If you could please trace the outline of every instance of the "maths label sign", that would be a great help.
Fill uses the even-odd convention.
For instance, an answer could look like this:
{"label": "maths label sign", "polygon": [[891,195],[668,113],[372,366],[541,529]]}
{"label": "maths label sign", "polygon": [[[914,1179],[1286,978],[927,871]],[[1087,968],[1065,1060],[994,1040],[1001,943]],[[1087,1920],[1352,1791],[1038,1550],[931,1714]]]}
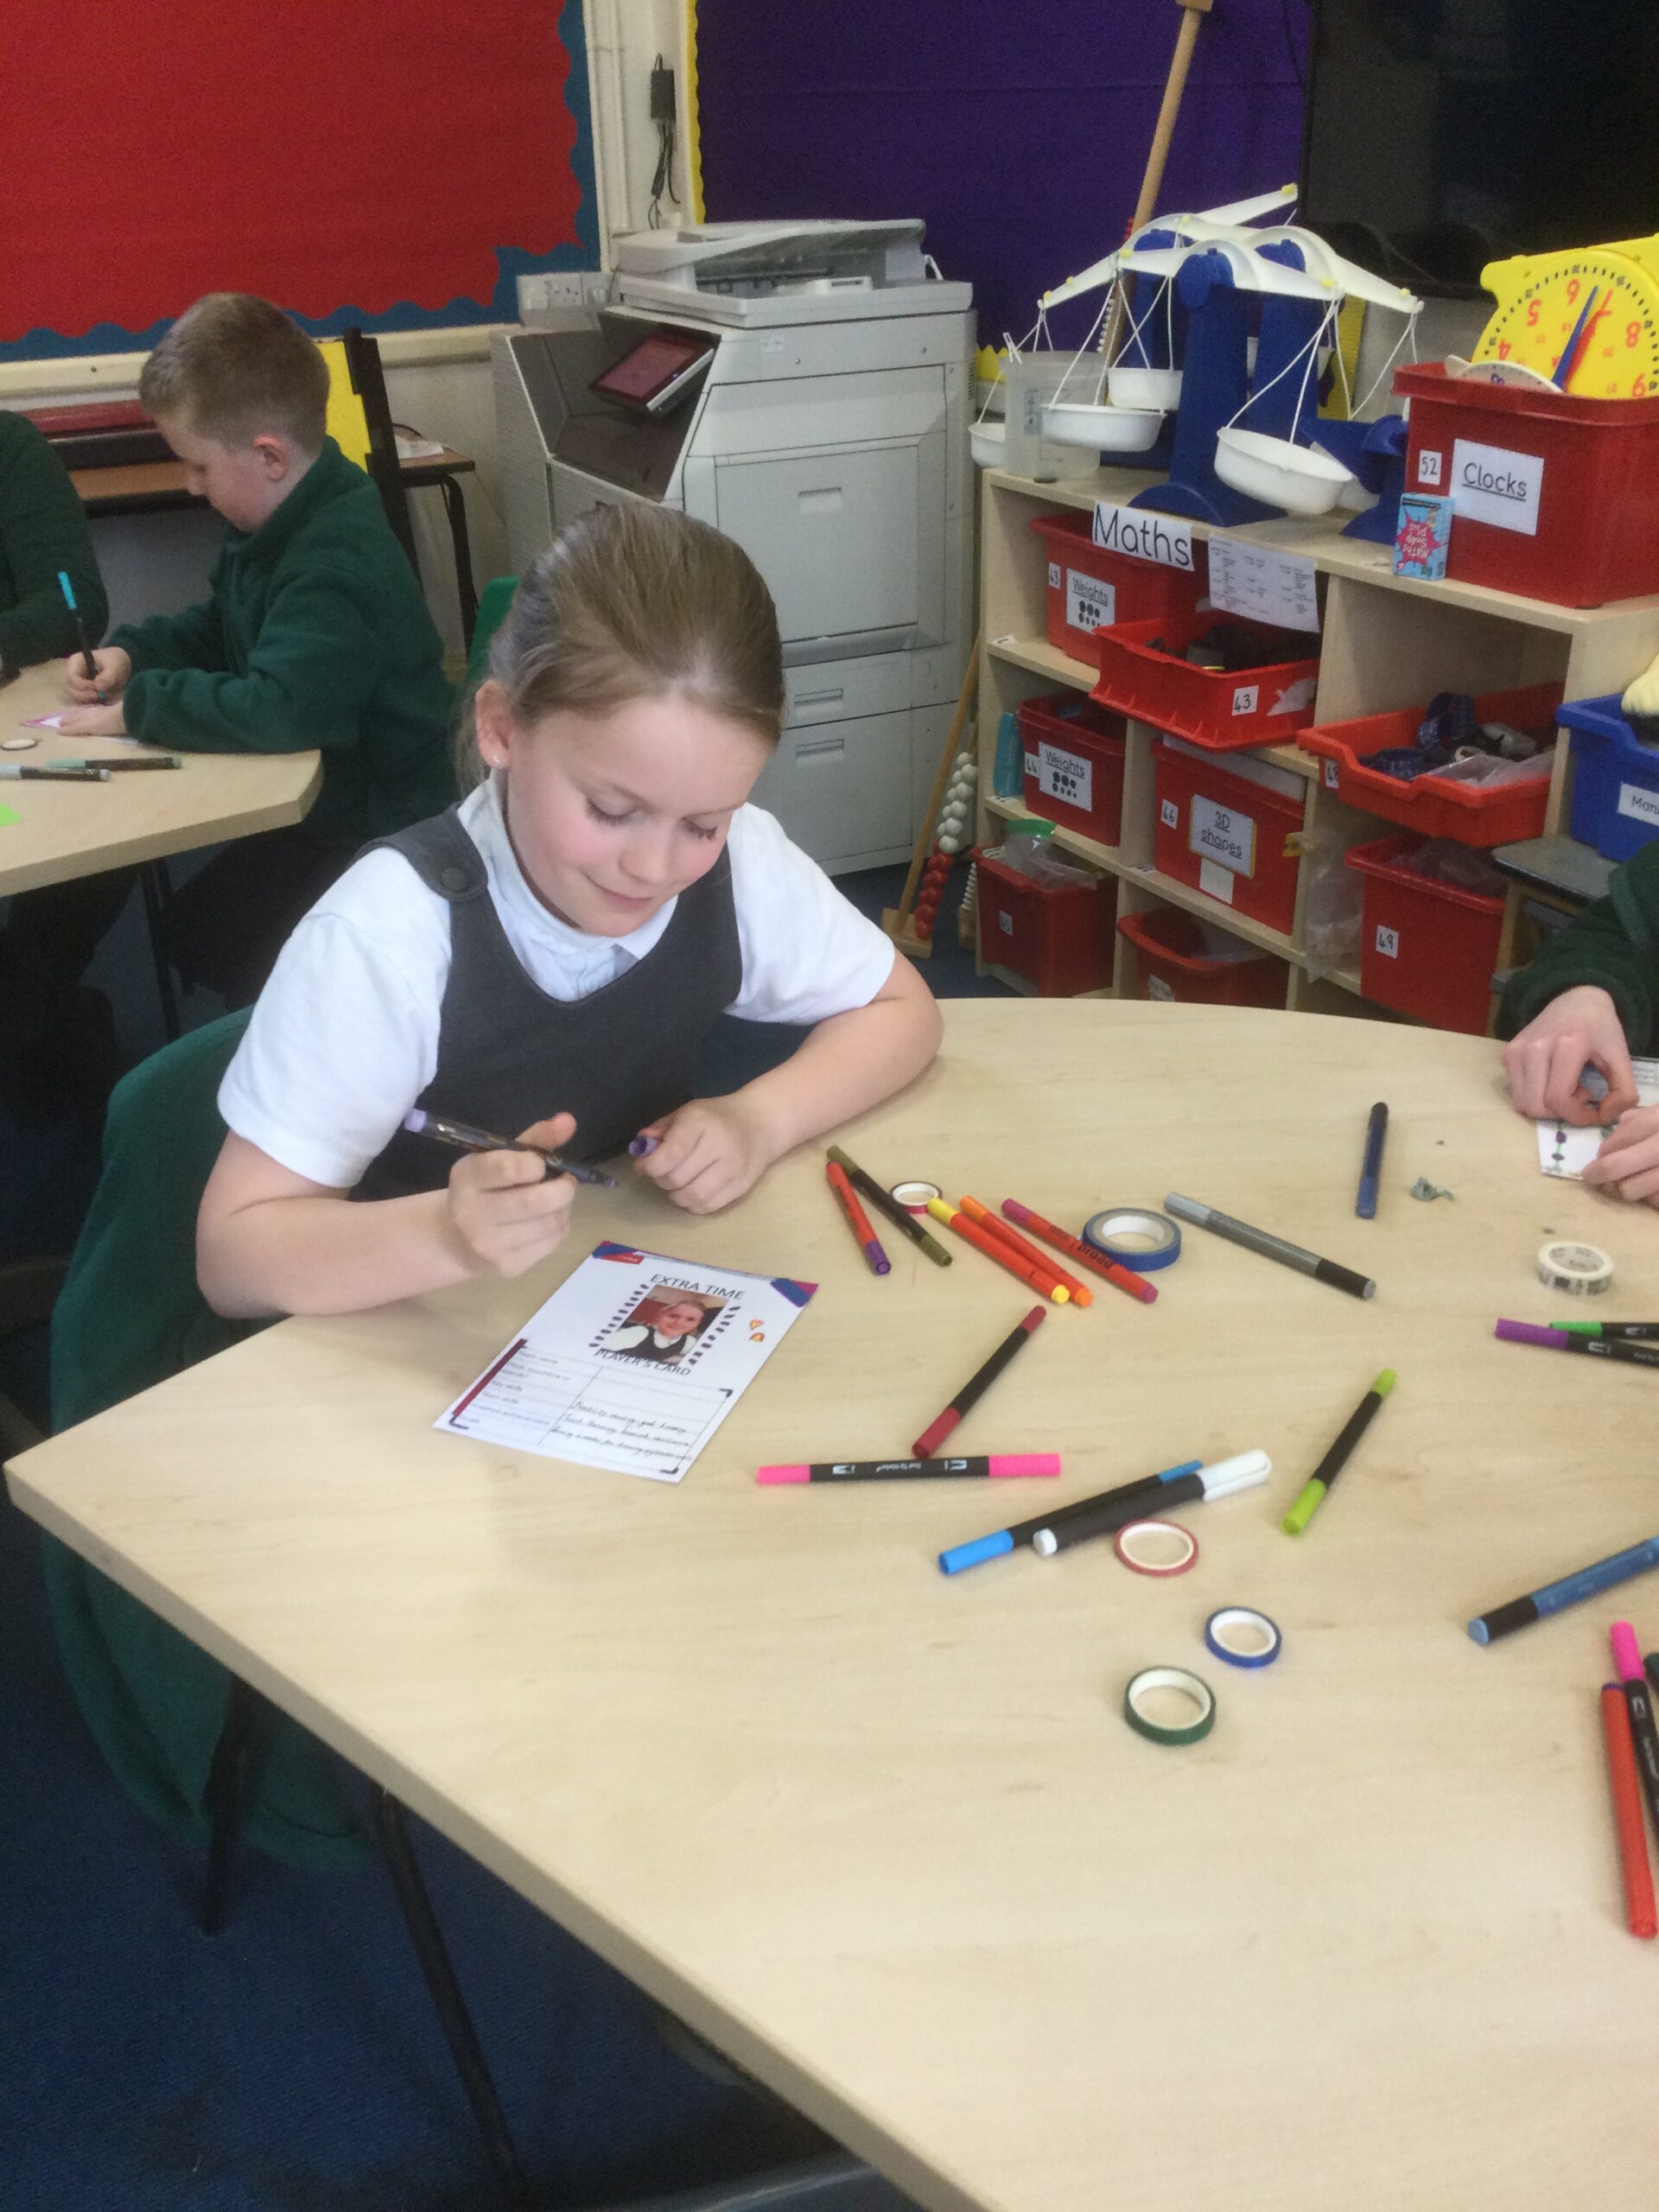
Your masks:
{"label": "maths label sign", "polygon": [[1189,573],[1195,569],[1193,543],[1190,524],[1169,517],[1101,501],[1095,505],[1091,537],[1096,546],[1145,562],[1161,564]]}
{"label": "maths label sign", "polygon": [[1453,445],[1450,493],[1455,514],[1529,537],[1536,535],[1544,466],[1543,457],[1459,439]]}

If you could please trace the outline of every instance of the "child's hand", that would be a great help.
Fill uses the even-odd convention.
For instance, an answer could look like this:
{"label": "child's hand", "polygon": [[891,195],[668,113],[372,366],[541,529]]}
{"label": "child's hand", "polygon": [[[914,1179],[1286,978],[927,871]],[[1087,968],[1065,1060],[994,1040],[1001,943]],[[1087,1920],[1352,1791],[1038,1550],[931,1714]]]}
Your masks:
{"label": "child's hand", "polygon": [[[1532,1118],[1556,1117],[1581,1127],[1611,1121],[1638,1103],[1630,1054],[1611,995],[1600,987],[1586,985],[1569,989],[1554,1000],[1505,1046],[1503,1059],[1517,1112]],[[1580,1086],[1580,1075],[1586,1064],[1599,1067],[1608,1080],[1609,1093],[1604,1101],[1592,1100]]]}
{"label": "child's hand", "polygon": [[60,732],[65,735],[118,735],[126,734],[122,705],[117,702],[107,705],[73,708],[64,710],[59,722]]}
{"label": "child's hand", "polygon": [[131,657],[125,650],[110,645],[96,649],[92,656],[97,672],[95,679],[86,677],[84,654],[78,651],[67,658],[64,666],[66,685],[71,699],[80,703],[97,703],[100,692],[106,702],[115,699],[123,691],[132,672]]}
{"label": "child's hand", "polygon": [[1625,1199],[1659,1206],[1659,1108],[1643,1108],[1624,1114],[1618,1127],[1605,1139],[1598,1157],[1585,1166],[1582,1179],[1586,1185],[1608,1190]]}
{"label": "child's hand", "polygon": [[[512,1278],[523,1274],[556,1249],[566,1234],[576,1185],[567,1176],[545,1177],[543,1163],[532,1153],[502,1150],[467,1154],[452,1170],[448,1186],[448,1224],[473,1271]],[[536,1123],[523,1132],[518,1141],[556,1150],[569,1143],[576,1124],[568,1112]]]}
{"label": "child's hand", "polygon": [[694,1213],[711,1213],[742,1197],[756,1183],[776,1154],[759,1116],[738,1096],[694,1101],[639,1134],[658,1137],[659,1143],[648,1157],[635,1161],[637,1173],[658,1184],[676,1204]]}

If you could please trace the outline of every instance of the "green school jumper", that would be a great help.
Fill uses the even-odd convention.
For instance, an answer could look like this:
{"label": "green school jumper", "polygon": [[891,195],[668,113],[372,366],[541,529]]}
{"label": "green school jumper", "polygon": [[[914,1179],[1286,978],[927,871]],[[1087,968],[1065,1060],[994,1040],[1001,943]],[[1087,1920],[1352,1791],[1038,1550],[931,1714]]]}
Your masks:
{"label": "green school jumper", "polygon": [[1652,1053],[1659,1038],[1659,839],[1646,845],[1615,870],[1606,896],[1586,906],[1570,923],[1543,943],[1531,964],[1511,977],[1502,999],[1497,1033],[1509,1039],[1527,1025],[1554,998],[1577,985],[1598,985],[1611,995],[1632,1054]]}
{"label": "green school jumper", "polygon": [[321,748],[322,788],[302,827],[321,845],[359,845],[443,810],[456,797],[449,747],[452,693],[441,669],[442,643],[372,480],[328,439],[318,458],[263,524],[251,533],[230,531],[212,573],[210,599],[184,612],[118,628],[109,641],[130,653],[135,669],[123,697],[129,733],[180,750],[282,753]]}
{"label": "green school jumper", "polygon": [[99,642],[108,618],[107,602],[94,556],[87,518],[67,473],[41,433],[22,415],[0,410],[0,667],[10,671],[72,652],[79,639],[59,582],[60,572],[68,573],[91,641]]}

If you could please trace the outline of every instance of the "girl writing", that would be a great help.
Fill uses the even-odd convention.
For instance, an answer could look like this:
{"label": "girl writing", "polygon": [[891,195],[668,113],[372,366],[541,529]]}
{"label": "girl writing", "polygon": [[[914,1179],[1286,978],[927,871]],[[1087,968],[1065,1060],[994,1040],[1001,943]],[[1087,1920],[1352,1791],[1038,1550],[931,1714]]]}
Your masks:
{"label": "girl writing", "polygon": [[[281,955],[219,1093],[229,1134],[201,1201],[197,1254],[203,1294],[227,1317],[349,1312],[491,1273],[517,1276],[545,1258],[565,1236],[575,1185],[525,1151],[448,1156],[399,1128],[412,1105],[587,1158],[613,1153],[640,1131],[659,1139],[636,1169],[684,1209],[709,1213],[741,1198],[779,1155],[898,1090],[931,1062],[942,1029],[935,1001],[914,970],[747,797],[780,734],[785,686],[775,612],[760,574],[735,543],[675,511],[631,501],[579,518],[531,566],[495,639],[467,737],[478,786],[459,807],[368,849],[303,919]],[[721,1013],[811,1027],[789,1060],[726,1097],[694,1096],[697,1045]]]}

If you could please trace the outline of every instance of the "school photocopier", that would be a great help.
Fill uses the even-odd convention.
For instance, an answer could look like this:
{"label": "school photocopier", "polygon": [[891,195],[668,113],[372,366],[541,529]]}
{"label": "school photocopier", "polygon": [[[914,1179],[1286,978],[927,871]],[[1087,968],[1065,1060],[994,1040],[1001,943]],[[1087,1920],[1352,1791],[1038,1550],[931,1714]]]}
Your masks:
{"label": "school photocopier", "polygon": [[510,560],[519,572],[563,524],[596,505],[631,497],[667,502],[714,524],[742,543],[765,576],[779,613],[789,685],[785,740],[754,793],[802,846],[833,870],[874,865],[908,855],[956,699],[971,636],[971,472],[966,440],[972,389],[971,288],[930,274],[920,221],[715,225],[630,233],[617,240],[608,299],[540,314],[493,340],[499,447]]}

